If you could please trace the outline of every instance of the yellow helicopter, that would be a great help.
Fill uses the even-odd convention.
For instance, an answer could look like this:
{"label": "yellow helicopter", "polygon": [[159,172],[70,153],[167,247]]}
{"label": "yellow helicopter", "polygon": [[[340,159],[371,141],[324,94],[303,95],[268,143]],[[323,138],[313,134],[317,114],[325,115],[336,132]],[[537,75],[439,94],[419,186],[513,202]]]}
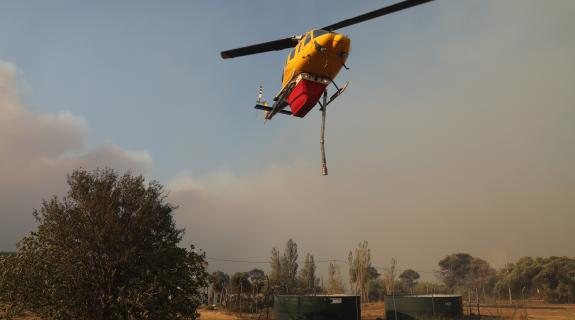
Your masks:
{"label": "yellow helicopter", "polygon": [[[380,9],[376,10],[317,29],[309,31],[305,34],[229,50],[221,52],[221,58],[226,59],[266,52],[293,48],[287,56],[282,76],[282,88],[274,98],[274,104],[270,107],[266,102],[261,100],[262,92],[262,87],[260,86],[258,101],[254,108],[265,111],[265,119],[269,120],[279,113],[299,117],[303,117],[318,103],[322,112],[321,146],[322,158],[322,173],[327,175],[324,147],[324,138],[326,107],[346,89],[348,84],[340,88],[335,84],[334,80],[342,67],[348,69],[345,64],[350,51],[350,40],[347,36],[334,32],[339,29],[429,2],[434,0],[405,0]],[[335,93],[327,100],[327,87],[330,83],[336,87]],[[285,110],[289,104],[290,110]],[[323,95],[323,101],[319,100]]]}

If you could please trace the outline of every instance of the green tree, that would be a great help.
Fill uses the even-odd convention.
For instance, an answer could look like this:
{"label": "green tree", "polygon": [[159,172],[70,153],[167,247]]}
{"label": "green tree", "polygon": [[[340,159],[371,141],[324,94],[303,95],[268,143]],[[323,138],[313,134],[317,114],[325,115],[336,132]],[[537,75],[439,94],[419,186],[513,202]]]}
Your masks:
{"label": "green tree", "polygon": [[339,267],[336,263],[330,262],[328,266],[328,274],[327,287],[326,289],[328,294],[339,294],[344,293],[345,290]]}
{"label": "green tree", "polygon": [[546,301],[554,303],[570,303],[575,302],[575,260],[567,257],[549,257],[545,262],[540,271],[533,280],[534,284],[539,288],[541,288],[542,293]]}
{"label": "green tree", "polygon": [[283,274],[281,266],[281,260],[279,252],[276,248],[272,248],[272,254],[270,258],[270,269],[271,269],[269,278],[270,282],[271,287],[277,287],[282,286],[283,280]]}
{"label": "green tree", "polygon": [[399,276],[402,285],[405,290],[409,292],[412,292],[416,282],[420,277],[419,273],[411,269],[405,269]]}
{"label": "green tree", "polygon": [[209,282],[214,293],[218,298],[216,302],[221,303],[221,297],[223,292],[228,285],[230,281],[230,279],[229,275],[221,271],[216,271],[209,275]]}
{"label": "green tree", "polygon": [[20,310],[17,306],[9,304],[19,298],[14,289],[18,284],[18,280],[16,274],[17,268],[16,264],[15,253],[9,254],[3,252],[0,256],[0,319],[10,319],[10,317],[18,314]]}
{"label": "green tree", "polygon": [[367,270],[367,276],[368,280],[373,280],[379,278],[381,274],[380,274],[376,268],[370,265]]}
{"label": "green tree", "polygon": [[368,291],[369,301],[382,301],[384,295],[386,291],[385,283],[383,279],[379,278],[376,278],[369,281],[369,287]]}
{"label": "green tree", "polygon": [[236,272],[232,275],[231,279],[231,283],[232,291],[238,293],[247,293],[251,292],[252,288],[251,284],[249,280],[249,276],[248,272]]}
{"label": "green tree", "polygon": [[304,261],[304,265],[301,269],[298,277],[299,287],[301,293],[311,293],[315,292],[315,289],[317,285],[317,280],[315,274],[316,268],[314,259],[313,255],[307,253]]}
{"label": "green tree", "polygon": [[386,271],[384,275],[384,281],[386,292],[386,294],[391,295],[395,293],[396,283],[396,271],[397,261],[395,258],[391,258],[390,265],[390,266]]}
{"label": "green tree", "polygon": [[368,272],[371,266],[371,258],[370,251],[368,247],[368,242],[364,240],[365,241],[360,242],[358,246],[354,251],[349,253],[348,258],[350,281],[353,291],[361,296],[361,302],[369,302],[368,291]]}
{"label": "green tree", "polygon": [[477,288],[481,291],[484,289],[490,292],[495,283],[495,270],[489,266],[487,262],[483,260],[464,253],[459,253],[450,255],[444,258],[438,263],[441,269],[439,276],[441,279],[450,290],[465,293],[467,290]]}
{"label": "green tree", "polygon": [[298,267],[297,258],[298,260],[297,244],[291,239],[289,239],[286,244],[284,254],[281,260],[281,267],[283,284],[286,288],[288,293],[293,292],[297,287],[297,273]]}
{"label": "green tree", "polygon": [[376,268],[370,265],[367,270],[367,281],[368,301],[380,301],[384,295],[385,289],[384,281],[380,277],[381,275]]}
{"label": "green tree", "polygon": [[256,294],[260,293],[260,290],[264,287],[266,280],[266,276],[264,271],[256,268],[251,270],[247,273],[248,279],[252,288],[253,292]]}
{"label": "green tree", "polygon": [[121,175],[110,169],[98,170],[90,172],[80,168],[68,176],[69,192],[62,199],[55,197],[43,203],[34,214],[39,224],[38,229],[19,242],[17,254],[1,261],[4,266],[0,275],[0,300],[11,305],[14,311],[27,310],[49,319],[197,319],[196,309],[204,298],[202,292],[207,283],[204,256],[195,252],[193,247],[186,249],[178,246],[182,238],[183,230],[176,229],[173,214],[174,206],[166,202],[166,196],[161,185],[154,181],[146,184],[144,177],[127,174]]}
{"label": "green tree", "polygon": [[509,263],[497,272],[497,280],[495,286],[495,291],[501,295],[507,296],[509,291],[517,298],[521,298],[521,293],[528,297],[535,293],[536,289],[533,280],[539,273],[543,267],[545,261],[541,258],[534,259],[530,257],[522,257],[515,263]]}
{"label": "green tree", "polygon": [[422,281],[417,281],[413,289],[413,293],[418,294],[423,294],[444,293],[449,293],[449,289],[443,284],[436,283],[432,282]]}
{"label": "green tree", "polygon": [[548,302],[556,303],[561,302],[571,302],[575,301],[575,259],[564,257],[556,257],[540,258],[522,257],[517,262],[508,264],[497,272],[497,280],[495,288],[500,295],[506,295],[510,292],[513,297],[518,298],[526,298],[535,295],[542,297]]}

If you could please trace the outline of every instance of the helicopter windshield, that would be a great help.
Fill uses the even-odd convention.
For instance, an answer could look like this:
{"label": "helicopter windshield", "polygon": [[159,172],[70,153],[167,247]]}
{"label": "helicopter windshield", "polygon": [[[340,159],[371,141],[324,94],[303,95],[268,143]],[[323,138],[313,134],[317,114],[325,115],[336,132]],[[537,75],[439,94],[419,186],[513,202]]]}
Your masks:
{"label": "helicopter windshield", "polygon": [[304,40],[303,46],[304,44],[304,46],[306,45],[310,42],[311,38],[311,35],[309,34],[307,34]]}
{"label": "helicopter windshield", "polygon": [[315,38],[322,35],[327,34],[330,32],[322,29],[316,29],[318,30],[313,30],[312,33],[314,38]]}

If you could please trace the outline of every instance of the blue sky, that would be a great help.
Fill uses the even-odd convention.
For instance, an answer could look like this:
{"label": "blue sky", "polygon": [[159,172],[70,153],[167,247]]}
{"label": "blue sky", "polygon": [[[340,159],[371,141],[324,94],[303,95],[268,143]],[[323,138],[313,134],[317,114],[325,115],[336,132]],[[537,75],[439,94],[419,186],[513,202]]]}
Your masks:
{"label": "blue sky", "polygon": [[[0,10],[0,151],[5,155],[0,170],[6,184],[0,186],[3,223],[0,227],[0,250],[14,249],[14,243],[34,226],[30,212],[42,199],[65,190],[64,175],[77,166],[107,166],[140,172],[167,185],[171,201],[181,206],[175,215],[179,226],[187,228],[186,243],[195,243],[211,256],[265,259],[273,246],[282,247],[286,240],[294,237],[303,252],[314,252],[317,258],[342,258],[362,239],[368,240],[378,266],[395,257],[401,265],[431,271],[445,254],[467,251],[499,266],[525,255],[573,255],[575,193],[575,91],[574,1],[568,0],[542,1],[532,0],[438,0],[426,5],[341,30],[353,39],[348,71],[341,72],[337,82],[351,81],[348,90],[329,108],[327,130],[328,178],[320,175],[319,137],[320,113],[312,112],[304,119],[278,117],[266,124],[252,108],[261,83],[269,99],[278,91],[285,51],[222,61],[219,51],[296,34],[390,4],[395,1],[96,1],[2,1]],[[234,266],[216,264],[212,267],[233,271]]]}

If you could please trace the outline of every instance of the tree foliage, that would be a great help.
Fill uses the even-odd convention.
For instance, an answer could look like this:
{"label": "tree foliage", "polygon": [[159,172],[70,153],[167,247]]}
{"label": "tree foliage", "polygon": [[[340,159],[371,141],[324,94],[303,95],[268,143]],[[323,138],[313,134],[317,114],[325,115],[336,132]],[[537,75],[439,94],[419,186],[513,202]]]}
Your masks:
{"label": "tree foliage", "polygon": [[368,291],[369,301],[382,301],[384,296],[386,293],[386,288],[384,280],[382,278],[378,277],[379,278],[372,279],[369,281],[368,286]]}
{"label": "tree foliage", "polygon": [[386,292],[388,295],[393,294],[395,293],[396,281],[396,273],[397,261],[395,258],[391,258],[390,265],[390,266],[386,271],[383,278],[385,286]]}
{"label": "tree foliage", "polygon": [[371,257],[370,250],[368,247],[368,242],[365,240],[360,242],[358,246],[353,252],[349,252],[348,258],[350,282],[353,291],[361,296],[361,302],[369,302],[368,289],[368,272],[371,266]]}
{"label": "tree foliage", "polygon": [[539,272],[532,281],[541,289],[542,293],[546,301],[555,303],[566,302],[571,303],[575,301],[575,259],[571,259],[567,257],[551,257],[544,260],[544,264]]}
{"label": "tree foliage", "polygon": [[146,185],[144,177],[127,174],[121,175],[110,169],[98,170],[90,172],[80,168],[68,176],[69,192],[62,199],[55,197],[43,203],[34,214],[39,223],[38,229],[19,242],[16,255],[3,259],[0,277],[0,301],[6,302],[15,310],[27,310],[49,319],[195,319],[197,308],[203,298],[202,290],[207,284],[204,255],[196,253],[193,247],[186,249],[178,246],[184,231],[176,228],[172,213],[175,207],[167,202],[162,186],[154,181]]}
{"label": "tree foliage", "polygon": [[426,294],[445,293],[449,293],[450,290],[443,284],[433,282],[423,281],[422,282],[421,280],[416,282],[413,288],[413,293],[416,294]]}
{"label": "tree foliage", "polygon": [[230,279],[229,275],[221,271],[215,271],[209,275],[209,281],[214,291],[218,292],[222,291],[229,283]]}
{"label": "tree foliage", "polygon": [[370,265],[367,270],[367,276],[368,280],[373,280],[379,278],[381,274],[380,274],[376,268]]}
{"label": "tree foliage", "polygon": [[300,270],[298,278],[300,293],[305,294],[314,293],[317,286],[318,285],[317,280],[318,280],[315,275],[316,268],[314,259],[313,255],[308,253],[305,258],[303,267]]}
{"label": "tree foliage", "polygon": [[232,276],[230,281],[231,285],[232,291],[238,293],[243,292],[241,293],[251,292],[252,289],[251,284],[249,280],[249,276],[248,272],[235,272]]}
{"label": "tree foliage", "polygon": [[286,244],[284,254],[281,260],[281,267],[283,278],[283,284],[287,287],[288,293],[292,291],[297,288],[297,273],[298,267],[297,258],[298,260],[297,244],[291,239],[289,239]]}
{"label": "tree foliage", "polygon": [[515,298],[523,298],[537,295],[549,302],[571,302],[575,301],[575,259],[564,257],[556,257],[540,258],[522,257],[517,262],[508,264],[497,273],[497,282],[495,288],[500,295],[505,295],[510,291]]}
{"label": "tree foliage", "polygon": [[328,294],[340,294],[344,293],[345,289],[340,270],[338,265],[331,261],[328,266],[328,274],[327,287],[326,289]]}
{"label": "tree foliage", "polygon": [[271,270],[270,275],[270,285],[280,290],[285,293],[294,293],[298,288],[297,273],[298,269],[298,265],[297,261],[298,257],[297,246],[296,242],[291,239],[289,239],[286,244],[283,256],[280,257],[279,251],[275,248],[272,249],[272,255],[270,259],[270,266]]}
{"label": "tree foliage", "polygon": [[260,292],[260,291],[264,286],[266,282],[266,275],[264,271],[260,269],[255,268],[247,272],[248,280],[250,283],[252,289],[256,294]]}
{"label": "tree foliage", "polygon": [[486,261],[464,253],[458,253],[447,256],[438,262],[441,269],[439,275],[440,278],[450,290],[462,293],[466,292],[471,289],[477,288],[491,291],[495,283],[495,271]]}
{"label": "tree foliage", "polygon": [[517,296],[515,297],[520,297],[521,292],[528,296],[533,295],[536,291],[536,287],[533,282],[533,280],[541,270],[543,267],[544,261],[540,258],[534,259],[530,257],[522,257],[515,263],[509,263],[497,272],[497,281],[495,287],[496,292],[500,294],[507,295],[509,290]]}
{"label": "tree foliage", "polygon": [[281,260],[279,252],[276,248],[272,248],[272,254],[270,258],[270,269],[271,269],[269,277],[270,281],[270,285],[275,287],[280,286],[282,286],[283,280],[282,270],[281,265]]}
{"label": "tree foliage", "polygon": [[404,289],[408,291],[412,291],[416,283],[416,282],[420,277],[419,273],[411,269],[405,269],[399,276],[399,278]]}
{"label": "tree foliage", "polygon": [[[230,276],[222,271],[215,271],[209,275],[208,279],[212,290],[212,295],[216,295],[218,299],[216,302],[221,302],[221,298],[223,293],[228,286],[230,282]],[[208,300],[214,301],[213,297]]]}

